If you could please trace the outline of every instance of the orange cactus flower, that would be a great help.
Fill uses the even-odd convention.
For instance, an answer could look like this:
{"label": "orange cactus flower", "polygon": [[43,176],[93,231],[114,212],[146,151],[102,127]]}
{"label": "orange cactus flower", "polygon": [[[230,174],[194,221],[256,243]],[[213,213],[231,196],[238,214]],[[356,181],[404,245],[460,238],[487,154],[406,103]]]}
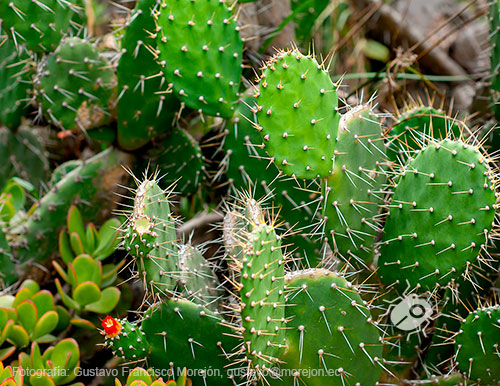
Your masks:
{"label": "orange cactus flower", "polygon": [[113,338],[119,335],[122,329],[122,326],[117,320],[110,316],[108,316],[103,320],[102,325],[103,329],[104,328],[105,333],[108,338]]}

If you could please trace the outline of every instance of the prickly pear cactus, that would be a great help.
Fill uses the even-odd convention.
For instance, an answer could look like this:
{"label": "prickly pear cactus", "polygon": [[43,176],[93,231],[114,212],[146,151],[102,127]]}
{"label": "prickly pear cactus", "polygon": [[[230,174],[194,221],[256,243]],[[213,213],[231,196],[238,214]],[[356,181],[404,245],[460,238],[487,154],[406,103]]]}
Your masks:
{"label": "prickly pear cactus", "polygon": [[29,91],[32,89],[31,79],[34,74],[34,67],[30,62],[30,58],[25,50],[17,51],[14,44],[5,34],[0,27],[0,56],[1,60],[0,65],[0,104],[2,108],[0,111],[0,124],[7,126],[8,128],[15,129],[20,125],[22,117],[26,114],[30,99]]}
{"label": "prickly pear cactus", "polygon": [[142,0],[137,2],[136,6],[125,25],[125,32],[121,41],[122,53],[117,67],[118,89],[117,115],[118,127],[118,139],[120,146],[126,149],[136,149],[144,145],[151,139],[171,130],[174,114],[179,109],[179,104],[172,91],[168,89],[168,84],[156,59],[157,42],[154,34],[155,24],[153,16],[155,7],[157,3],[155,0]]}
{"label": "prickly pear cactus", "polygon": [[332,173],[326,180],[326,199],[323,210],[325,221],[325,233],[329,240],[331,248],[335,255],[357,268],[367,268],[370,264],[373,257],[375,239],[381,228],[378,217],[384,194],[383,186],[386,182],[386,166],[387,162],[380,125],[377,118],[368,105],[362,105],[352,109],[341,117],[337,135],[334,156],[334,167]]}
{"label": "prickly pear cactus", "polygon": [[314,181],[300,181],[287,176],[267,159],[267,153],[257,145],[261,140],[260,136],[253,126],[257,121],[252,109],[254,98],[245,98],[240,103],[231,123],[224,130],[223,146],[225,153],[220,170],[224,171],[230,184],[231,194],[251,189],[253,197],[264,199],[265,205],[275,207],[279,213],[279,218],[283,223],[283,231],[288,234],[287,242],[294,244],[293,257],[307,266],[313,266],[317,265],[320,254],[322,243],[314,233],[315,225],[320,222],[314,215],[318,213],[319,201],[321,194],[319,185]]}
{"label": "prickly pear cactus", "polygon": [[99,56],[96,46],[86,40],[78,38],[69,38],[62,40],[56,51],[47,57],[46,62],[42,63],[35,84],[35,94],[37,102],[41,107],[43,113],[47,120],[62,130],[89,130],[108,122],[111,118],[109,109],[113,101],[116,83],[113,72],[108,62]]}
{"label": "prickly pear cactus", "polygon": [[5,30],[9,32],[9,37],[19,51],[22,45],[26,45],[27,49],[37,52],[49,52],[55,50],[61,39],[68,32],[70,25],[70,21],[75,12],[79,12],[79,8],[73,2],[67,1],[63,2],[55,0],[46,0],[43,2],[35,2],[24,0],[2,0],[0,3],[0,22]]}
{"label": "prickly pear cactus", "polygon": [[168,194],[158,186],[156,178],[145,180],[137,187],[133,211],[129,215],[124,233],[123,245],[125,249],[135,259],[138,272],[146,291],[166,294],[173,292],[177,284],[179,267],[178,260],[178,249],[175,228],[175,220],[170,211],[170,204]]}
{"label": "prickly pear cactus", "polygon": [[285,348],[285,330],[284,273],[285,259],[283,255],[281,243],[276,234],[273,224],[267,224],[262,211],[258,211],[256,216],[248,217],[249,225],[248,234],[244,237],[245,243],[242,247],[243,253],[239,262],[241,274],[240,299],[240,309],[243,331],[242,335],[243,347],[243,354],[248,362],[249,369],[255,370],[255,374],[248,374],[252,377],[261,378],[261,371],[271,367],[278,362]]}
{"label": "prickly pear cactus", "polygon": [[[328,384],[338,386],[347,384],[374,385],[378,381],[383,366],[381,362],[382,346],[379,340],[379,333],[370,315],[370,310],[366,308],[363,301],[352,284],[342,277],[324,269],[312,269],[293,273],[286,275],[286,287],[287,297],[286,318],[290,320],[287,325],[287,350],[282,359],[282,369],[294,369],[294,375],[286,374],[282,381],[269,379],[271,385],[294,386],[305,375],[304,371],[309,371],[311,376],[307,378],[307,384],[312,386]],[[316,369],[316,375],[311,371]]]}
{"label": "prickly pear cactus", "polygon": [[437,286],[442,286],[471,270],[476,261],[480,263],[495,218],[496,198],[495,193],[496,179],[487,157],[482,153],[480,148],[458,141],[445,140],[440,142],[431,142],[423,149],[401,170],[396,180],[382,239],[379,263],[379,274],[382,281],[388,285],[395,284],[401,291],[407,287],[407,280],[412,289],[417,286],[425,290],[432,290]]}
{"label": "prickly pear cactus", "polygon": [[156,34],[159,53],[158,60],[164,71],[167,81],[172,84],[174,90],[179,99],[189,107],[209,115],[225,117],[231,117],[233,113],[233,103],[237,100],[242,70],[243,43],[240,37],[236,21],[228,2],[224,0],[207,0],[198,2],[178,0],[170,1],[164,0],[160,2],[156,22]]}
{"label": "prickly pear cactus", "polygon": [[455,341],[455,360],[459,370],[463,373],[464,377],[472,382],[483,385],[497,385],[500,380],[500,360],[499,349],[500,341],[498,332],[500,321],[500,307],[497,305],[489,307],[484,307],[471,312],[469,316],[463,321],[461,327],[456,336]]}
{"label": "prickly pear cactus", "polygon": [[302,54],[298,51],[280,52],[268,60],[258,81],[258,89],[254,110],[257,114],[258,124],[256,128],[261,132],[263,145],[278,168],[287,174],[299,178],[307,178],[326,177],[332,172],[335,141],[339,119],[336,88],[332,82],[326,69],[311,56]]}
{"label": "prickly pear cactus", "polygon": [[193,301],[194,303],[202,305],[210,310],[215,312],[218,308],[223,293],[218,279],[213,270],[213,264],[210,264],[203,256],[200,249],[189,244],[179,245],[179,252],[178,256],[179,262],[179,281],[180,291],[183,292],[185,298]]}
{"label": "prickly pear cactus", "polygon": [[[161,305],[155,306],[145,314],[142,328],[150,344],[150,353],[148,357],[148,362],[153,368],[166,369],[171,368],[170,361],[176,373],[184,367],[198,370],[193,380],[194,384],[198,383],[210,386],[232,386],[231,374],[224,368],[229,364],[228,359],[240,342],[233,335],[231,330],[219,315],[186,300],[167,300]],[[220,373],[212,371],[219,368]],[[186,326],[192,327],[186,330]]]}
{"label": "prickly pear cactus", "polygon": [[150,351],[150,347],[146,335],[142,330],[142,326],[132,323],[125,319],[121,320],[117,320],[112,317],[108,316],[102,321],[103,332],[106,338],[105,345],[112,350],[114,355],[118,356],[125,360],[134,361],[146,358]]}

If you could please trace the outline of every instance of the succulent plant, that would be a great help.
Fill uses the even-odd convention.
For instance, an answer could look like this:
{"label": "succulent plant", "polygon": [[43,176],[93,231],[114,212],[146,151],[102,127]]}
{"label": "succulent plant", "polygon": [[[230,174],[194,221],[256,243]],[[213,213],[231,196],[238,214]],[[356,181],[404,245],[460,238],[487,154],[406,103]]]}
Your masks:
{"label": "succulent plant", "polygon": [[336,87],[332,82],[325,68],[312,55],[304,55],[295,49],[294,51],[280,52],[268,60],[258,81],[258,89],[254,110],[257,114],[258,123],[257,130],[261,132],[263,145],[278,168],[287,174],[299,178],[307,178],[326,177],[332,172],[335,141],[339,119]]}
{"label": "succulent plant", "polygon": [[4,125],[11,129],[16,129],[21,123],[22,117],[26,114],[30,99],[29,91],[32,91],[31,78],[35,73],[28,54],[23,48],[19,53],[12,41],[10,41],[0,26],[0,38],[3,42],[0,46],[0,57],[2,57],[0,64],[0,102],[3,107],[0,113],[0,124]]}
{"label": "succulent plant", "polygon": [[457,364],[458,368],[467,380],[483,385],[496,385],[500,379],[500,364],[498,327],[500,323],[500,308],[497,306],[483,307],[474,311],[463,321],[455,339],[455,353],[454,357]]}
{"label": "succulent plant", "polygon": [[[80,351],[77,342],[71,338],[67,338],[59,341],[56,345],[48,347],[42,354],[38,343],[34,342],[31,347],[31,354],[20,353],[18,362],[25,371],[24,382],[28,385],[34,386],[41,385],[65,385],[70,383],[77,377],[80,367]],[[83,383],[72,383],[73,386],[83,386]]]}
{"label": "succulent plant", "polygon": [[[174,380],[170,380],[165,383],[162,378],[156,379],[152,378],[152,373],[154,376],[154,370],[150,371],[139,367],[137,367],[132,370],[128,376],[126,381],[125,386],[185,386],[191,386],[191,380],[186,376],[187,372],[185,368],[178,378]],[[115,379],[115,386],[122,386],[121,382],[117,379]]]}
{"label": "succulent plant", "polygon": [[4,186],[11,177],[18,177],[28,181],[34,185],[36,191],[38,192],[41,186],[47,179],[50,172],[47,154],[38,137],[31,127],[23,127],[18,128],[17,132],[13,132],[3,127],[0,127],[0,186]]}
{"label": "succulent plant", "polygon": [[[98,223],[107,218],[111,213],[115,204],[115,195],[114,190],[117,184],[124,183],[129,178],[126,172],[120,165],[130,164],[130,156],[115,149],[110,148],[87,160],[69,173],[49,190],[28,212],[27,220],[9,231],[13,238],[12,251],[14,258],[18,264],[19,272],[28,270],[32,262],[46,262],[57,252],[49,246],[57,245],[57,235],[66,223],[66,216],[71,205],[77,205],[84,219],[92,219]],[[36,255],[31,251],[37,251]]]}
{"label": "succulent plant", "polygon": [[66,323],[69,319],[68,313],[63,307],[55,305],[54,297],[48,290],[40,290],[39,285],[34,281],[28,280],[23,282],[15,296],[9,295],[4,295],[0,297],[0,322],[2,329],[2,335],[0,347],[0,359],[4,359],[13,353],[16,347],[21,348],[28,346],[31,342],[48,343],[56,340],[56,336],[52,335],[53,331],[62,329],[66,327]]}
{"label": "succulent plant", "polygon": [[153,16],[156,11],[157,5],[156,0],[139,0],[130,15],[125,25],[125,31],[121,43],[122,51],[117,70],[118,86],[119,94],[117,100],[118,141],[124,149],[136,149],[144,145],[150,140],[164,133],[168,133],[172,129],[174,116],[179,108],[179,103],[168,84],[162,71],[162,67],[157,62],[157,46],[155,34],[155,20]]}
{"label": "succulent plant", "polygon": [[67,217],[67,232],[61,230],[59,234],[59,250],[62,260],[67,264],[71,263],[76,256],[84,254],[88,255],[97,261],[101,261],[105,259],[113,253],[117,247],[120,241],[118,237],[120,224],[119,220],[115,218],[110,219],[103,223],[98,231],[93,223],[89,223],[85,228],[81,214],[77,206],[72,205],[69,210]]}
{"label": "succulent plant", "polygon": [[35,97],[46,119],[61,130],[89,130],[109,122],[111,117],[109,109],[113,102],[116,83],[113,72],[109,64],[105,59],[100,57],[96,47],[86,40],[75,38],[65,38],[54,52],[47,57],[38,70],[38,76],[35,82]]}
{"label": "succulent plant", "polygon": [[38,3],[21,0],[10,1],[6,0],[1,0],[0,5],[1,24],[9,33],[9,37],[19,51],[24,44],[30,50],[37,52],[49,52],[55,50],[59,42],[64,35],[69,32],[70,21],[75,12],[79,12],[79,8],[73,3],[68,1],[62,2],[55,0],[48,0],[43,3]]}
{"label": "succulent plant", "polygon": [[225,117],[231,117],[233,113],[233,103],[237,100],[242,70],[243,43],[240,37],[234,14],[225,1],[211,0],[200,2],[187,2],[180,0],[173,1],[161,1],[157,10],[155,34],[157,38],[158,60],[163,69],[167,82],[171,84],[178,98],[189,107],[209,115]]}
{"label": "succulent plant", "polygon": [[394,285],[402,291],[409,285],[431,291],[461,277],[472,269],[471,264],[477,261],[479,265],[486,247],[495,216],[496,200],[496,179],[488,159],[478,147],[459,141],[446,140],[440,141],[431,141],[410,160],[401,170],[397,176],[381,243],[381,255],[378,263],[380,279],[387,285]]}

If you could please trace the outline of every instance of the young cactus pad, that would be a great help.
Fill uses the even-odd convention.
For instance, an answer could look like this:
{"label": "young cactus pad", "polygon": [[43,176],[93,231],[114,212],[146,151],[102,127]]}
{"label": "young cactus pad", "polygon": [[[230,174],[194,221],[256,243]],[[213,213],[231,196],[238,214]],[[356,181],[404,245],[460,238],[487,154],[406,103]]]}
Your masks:
{"label": "young cactus pad", "polygon": [[[271,386],[295,386],[309,372],[313,376],[304,378],[308,386],[323,386],[327,384],[331,386],[358,385],[376,385],[383,367],[381,362],[382,346],[379,340],[379,333],[371,317],[370,312],[354,287],[344,278],[324,269],[312,269],[287,274],[286,281],[287,299],[286,316],[289,321],[287,325],[287,352],[281,359],[284,363],[281,368],[295,370],[295,374],[283,376],[283,381],[271,380]],[[311,370],[317,370],[316,375]]]}
{"label": "young cactus pad", "polygon": [[421,144],[425,142],[427,138],[433,138],[437,140],[441,140],[447,138],[459,138],[462,130],[464,127],[463,123],[451,117],[449,117],[441,110],[426,106],[416,106],[405,111],[397,117],[389,132],[388,155],[392,161],[396,161],[398,156],[405,159],[410,156],[417,150],[421,148]]}
{"label": "young cactus pad", "polygon": [[446,140],[439,142],[431,142],[416,155],[401,171],[395,182],[392,198],[381,244],[379,263],[379,274],[382,281],[389,286],[395,282],[400,290],[404,290],[407,286],[406,280],[412,288],[420,286],[425,290],[432,290],[437,286],[446,284],[469,270],[481,253],[487,243],[495,216],[496,201],[494,172],[479,148],[457,141]]}
{"label": "young cactus pad", "polygon": [[134,203],[134,208],[125,225],[124,238],[124,248],[135,258],[140,277],[147,291],[158,292],[168,292],[173,291],[177,283],[178,261],[178,248],[176,242],[175,221],[170,211],[170,203],[166,194],[158,185],[155,179],[146,179],[137,187]]}
{"label": "young cactus pad", "polygon": [[248,361],[248,366],[256,371],[256,377],[260,376],[259,371],[271,367],[276,363],[286,347],[284,343],[285,330],[284,273],[285,260],[281,248],[281,244],[272,225],[266,224],[261,214],[255,218],[249,218],[249,233],[244,238],[246,242],[242,247],[243,251],[241,263],[240,312],[243,330],[242,334],[244,353]]}
{"label": "young cactus pad", "polygon": [[336,88],[332,82],[326,69],[313,57],[294,50],[278,53],[266,62],[261,76],[258,80],[258,91],[256,95],[257,128],[261,133],[264,147],[277,166],[287,174],[302,178],[326,177],[332,172],[335,141],[339,119],[337,108],[338,101]]}
{"label": "young cactus pad", "polygon": [[183,0],[161,0],[156,21],[157,25],[156,31],[159,54],[159,62],[164,68],[165,76],[179,98],[187,106],[212,116],[230,117],[233,113],[233,103],[237,100],[242,70],[243,43],[240,37],[235,18],[224,0],[187,1]]}

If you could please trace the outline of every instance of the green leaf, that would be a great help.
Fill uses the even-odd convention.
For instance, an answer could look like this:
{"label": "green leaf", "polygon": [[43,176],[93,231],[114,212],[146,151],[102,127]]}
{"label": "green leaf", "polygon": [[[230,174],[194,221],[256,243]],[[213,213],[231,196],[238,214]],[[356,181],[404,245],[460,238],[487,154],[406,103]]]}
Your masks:
{"label": "green leaf", "polygon": [[52,332],[57,326],[59,321],[59,317],[56,311],[52,310],[53,311],[49,311],[42,315],[36,324],[32,336],[32,340],[36,340]]}
{"label": "green leaf", "polygon": [[107,264],[103,266],[103,272],[102,279],[101,288],[105,288],[108,287],[114,283],[116,279],[118,271],[123,267],[126,262],[125,258],[124,260],[123,260],[117,264]]}
{"label": "green leaf", "polygon": [[178,386],[186,386],[187,380],[187,368],[183,368],[182,373],[178,378],[176,382]]}
{"label": "green leaf", "polygon": [[0,349],[0,361],[4,361],[11,355],[16,351],[16,347],[12,346],[4,349]]}
{"label": "green leaf", "polygon": [[16,213],[15,209],[12,203],[5,196],[1,196],[0,199],[0,222],[8,223]]}
{"label": "green leaf", "polygon": [[98,243],[98,234],[97,230],[94,225],[95,224],[89,223],[87,226],[86,233],[87,247],[86,252],[92,256]]}
{"label": "green leaf", "polygon": [[53,266],[57,272],[63,279],[66,282],[72,285],[74,285],[73,277],[70,277],[65,271],[62,266],[58,265],[60,264],[54,260],[55,261],[52,261]]}
{"label": "green leaf", "polygon": [[82,307],[97,302],[101,297],[101,292],[97,284],[91,281],[85,281],[76,287],[73,292],[73,299]]}
{"label": "green leaf", "polygon": [[11,295],[3,295],[1,296],[0,297],[0,308],[9,308],[13,307],[13,302],[14,304],[15,297]]}
{"label": "green leaf", "polygon": [[120,226],[119,220],[113,218],[104,223],[101,227],[99,231],[99,235],[100,241],[98,246],[94,254],[94,258],[97,260],[102,260],[104,259],[113,253],[120,241],[118,237],[118,230]]}
{"label": "green leaf", "polygon": [[20,288],[17,293],[15,297],[15,299],[12,305],[12,307],[17,308],[17,305],[21,303],[22,301],[30,299],[34,292],[32,292],[30,288],[24,287],[26,288]]}
{"label": "green leaf", "polygon": [[104,314],[109,314],[117,305],[119,301],[121,293],[117,287],[108,287],[102,291],[100,299],[98,301],[88,305],[85,308],[86,311],[90,311],[95,313]]}
{"label": "green leaf", "polygon": [[150,375],[147,370],[143,369],[144,368],[137,367],[132,370],[127,378],[127,382],[126,380],[127,385],[128,385],[134,381],[139,380],[143,381],[144,382],[148,385],[150,385],[153,381]]}
{"label": "green leaf", "polygon": [[9,342],[10,341],[17,347],[26,347],[29,343],[29,336],[25,329],[22,326],[14,324],[11,329],[8,338]]}
{"label": "green leaf", "polygon": [[65,231],[61,231],[59,235],[59,250],[62,260],[67,264],[73,261],[74,257],[75,257],[73,253],[72,249],[68,235]]}
{"label": "green leaf", "polygon": [[38,292],[30,299],[34,302],[34,303],[38,311],[38,315],[42,315],[49,311],[54,310],[55,306],[53,295],[48,291],[46,290],[42,290]]}
{"label": "green leaf", "polygon": [[31,386],[55,386],[56,384],[52,377],[50,377],[50,376],[46,371],[40,370],[41,371],[36,371],[34,374],[29,377],[29,382]]}
{"label": "green leaf", "polygon": [[73,338],[62,339],[55,347],[53,351],[51,352],[50,359],[52,363],[52,369],[67,369],[68,376],[54,376],[53,379],[58,384],[68,383],[77,376],[73,371],[79,365],[80,351],[77,343]]}
{"label": "green leaf", "polygon": [[30,279],[26,279],[21,285],[21,288],[26,288],[30,289],[32,295],[39,291],[40,290],[40,286],[39,285],[36,281]]}
{"label": "green leaf", "polygon": [[81,240],[84,245],[84,249],[86,247],[85,242],[85,232],[83,220],[80,212],[76,206],[72,205],[68,212],[67,220],[68,232],[71,236],[72,233],[77,233]]}
{"label": "green leaf", "polygon": [[[14,325],[14,320],[10,319],[4,324],[1,330],[0,337],[0,346],[6,341],[10,334],[11,330]],[[0,357],[0,361],[2,360]]]}
{"label": "green leaf", "polygon": [[25,300],[19,304],[16,308],[18,315],[18,321],[20,325],[22,325],[28,334],[30,336],[32,332],[38,319],[38,311],[33,301],[29,300]]}
{"label": "green leaf", "polygon": [[84,246],[83,240],[79,234],[75,232],[71,232],[73,233],[70,233],[70,242],[72,249],[76,255],[86,254],[86,250]]}
{"label": "green leaf", "polygon": [[30,356],[31,366],[32,369],[43,369],[45,368],[44,363],[38,343],[34,342],[33,341],[31,348],[31,352]]}
{"label": "green leaf", "polygon": [[34,198],[38,198],[38,192],[34,185],[28,181],[18,177],[12,177],[12,178],[8,180],[7,184],[14,183],[20,185],[23,189],[31,194]]}
{"label": "green leaf", "polygon": [[70,316],[69,312],[63,307],[59,305],[57,306],[56,306],[55,310],[58,314],[58,319],[59,319],[57,327],[56,325],[56,330],[59,331],[65,329],[69,325],[71,317]]}
{"label": "green leaf", "polygon": [[63,290],[60,282],[58,278],[55,281],[56,287],[63,303],[64,305],[70,309],[77,310],[75,311],[80,311],[80,305],[68,296]]}
{"label": "green leaf", "polygon": [[95,283],[100,286],[102,279],[102,267],[101,263],[96,261],[88,255],[81,255],[76,257],[72,264],[75,270],[77,278],[77,283],[81,283],[85,281],[91,281]]}
{"label": "green leaf", "polygon": [[8,198],[8,199],[13,205],[16,212],[23,209],[26,201],[26,195],[24,189],[18,184],[12,182],[7,184],[2,191]]}
{"label": "green leaf", "polygon": [[79,328],[91,330],[95,330],[96,328],[96,326],[91,322],[87,320],[80,318],[73,318],[75,319],[71,319],[71,324]]}

